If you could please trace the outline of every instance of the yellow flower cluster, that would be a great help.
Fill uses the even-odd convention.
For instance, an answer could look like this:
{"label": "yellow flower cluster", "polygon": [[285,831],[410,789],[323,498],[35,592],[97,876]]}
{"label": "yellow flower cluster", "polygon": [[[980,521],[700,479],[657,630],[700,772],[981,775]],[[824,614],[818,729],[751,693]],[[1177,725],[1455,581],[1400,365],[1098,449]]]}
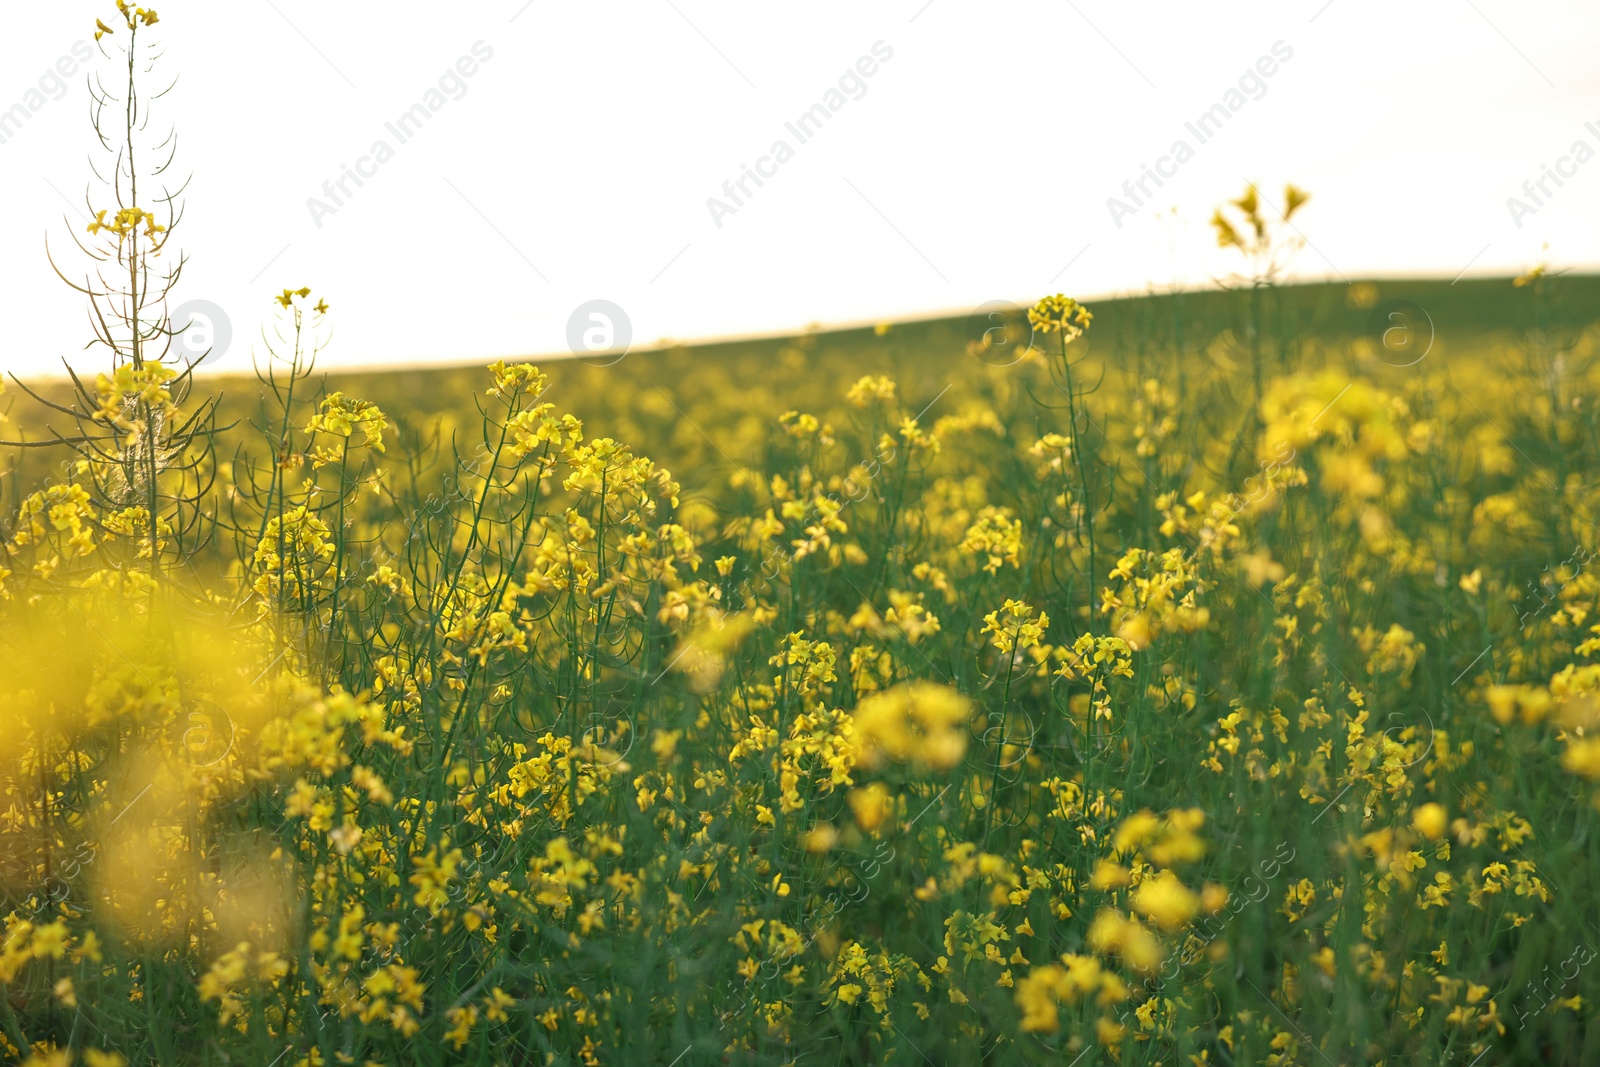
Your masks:
{"label": "yellow flower cluster", "polygon": [[1093,317],[1090,311],[1075,300],[1059,293],[1040,299],[1028,312],[1029,322],[1037,332],[1046,334],[1060,332],[1064,341],[1071,341],[1082,335],[1089,328]]}
{"label": "yellow flower cluster", "polygon": [[879,767],[887,760],[910,762],[936,770],[947,770],[958,764],[966,750],[966,730],[972,711],[971,701],[948,687],[926,682],[912,682],[870,695],[862,701],[853,714],[855,737],[859,747],[859,762],[868,767]]}
{"label": "yellow flower cluster", "polygon": [[154,215],[136,206],[119,209],[108,222],[106,218],[109,209],[102,209],[96,212],[96,218],[86,226],[87,233],[96,234],[105,231],[114,234],[120,241],[130,235],[137,235],[139,225],[144,224],[144,236],[153,241],[161,234],[167,232],[167,227],[157,223]]}

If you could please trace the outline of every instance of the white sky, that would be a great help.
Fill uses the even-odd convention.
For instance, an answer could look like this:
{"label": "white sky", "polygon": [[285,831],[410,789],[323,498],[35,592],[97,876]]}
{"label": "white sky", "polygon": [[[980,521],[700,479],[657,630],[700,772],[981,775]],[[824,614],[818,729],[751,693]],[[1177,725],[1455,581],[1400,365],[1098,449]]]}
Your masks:
{"label": "white sky", "polygon": [[[179,241],[192,258],[178,299],[209,299],[231,315],[235,341],[215,367],[242,370],[275,291],[308,284],[333,304],[336,336],[325,366],[565,352],[569,316],[588,299],[609,299],[630,315],[635,345],[971,309],[991,299],[1030,300],[1050,290],[1088,297],[1206,279],[1231,268],[1205,223],[1213,206],[1257,178],[1273,197],[1289,179],[1315,194],[1298,222],[1311,243],[1295,265],[1303,277],[1516,272],[1548,254],[1556,267],[1600,267],[1600,157],[1584,163],[1518,228],[1505,201],[1583,140],[1600,151],[1600,8],[1577,0],[1298,0],[1269,3],[1113,3],[1108,0],[858,0],[781,5],[700,0],[344,4],[291,0],[255,4],[159,3],[166,73],[180,78],[158,115],[180,131],[179,173],[194,175]],[[4,368],[37,372],[78,351],[88,335],[82,300],[48,271],[43,237],[79,266],[66,237],[88,180],[87,92],[80,73],[0,145],[0,202],[6,205],[0,284]],[[64,1],[17,7],[0,42],[0,113],[19,103],[114,4]],[[1294,53],[1205,145],[1185,130],[1281,40]],[[481,40],[493,53],[407,144],[385,130]],[[785,129],[881,41],[893,54],[805,145]],[[1105,202],[1183,137],[1196,152],[1137,215],[1116,227]],[[719,229],[705,203],[782,138],[795,152]],[[382,138],[395,152],[319,229],[306,203]]]}

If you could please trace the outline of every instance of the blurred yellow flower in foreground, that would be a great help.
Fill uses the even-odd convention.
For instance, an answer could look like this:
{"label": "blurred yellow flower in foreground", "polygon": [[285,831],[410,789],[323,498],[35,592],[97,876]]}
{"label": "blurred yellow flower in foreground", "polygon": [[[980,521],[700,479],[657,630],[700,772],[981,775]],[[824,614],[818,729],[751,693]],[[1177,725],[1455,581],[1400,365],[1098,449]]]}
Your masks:
{"label": "blurred yellow flower in foreground", "polygon": [[959,764],[967,748],[967,727],[972,711],[972,701],[949,687],[930,682],[920,681],[896,686],[863,699],[854,714],[855,736],[860,751],[859,762],[868,767],[882,766],[886,760],[909,762],[937,770],[947,770]]}

